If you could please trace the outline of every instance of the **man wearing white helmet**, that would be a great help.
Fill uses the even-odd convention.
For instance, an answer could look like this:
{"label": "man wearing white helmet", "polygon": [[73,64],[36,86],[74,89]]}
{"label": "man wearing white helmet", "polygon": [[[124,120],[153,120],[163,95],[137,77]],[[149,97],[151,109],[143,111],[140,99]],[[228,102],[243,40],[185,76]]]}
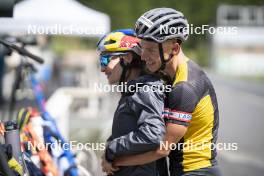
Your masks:
{"label": "man wearing white helmet", "polygon": [[[219,118],[219,113],[216,95],[212,84],[204,71],[194,62],[184,55],[181,46],[188,37],[188,22],[182,13],[170,8],[157,8],[146,12],[137,21],[135,27],[135,31],[138,38],[142,39],[141,44],[142,50],[141,59],[145,61],[148,70],[154,73],[161,72],[167,76],[170,84],[174,87],[167,97],[167,104],[163,114],[166,122],[167,129],[165,138],[160,146],[157,150],[138,155],[128,156],[124,156],[116,159],[114,163],[116,166],[133,165],[139,165],[153,161],[169,155],[169,170],[171,176],[182,176],[197,175],[201,176],[206,175],[220,175],[216,160],[216,151],[215,146],[218,134]],[[163,171],[160,171],[160,175],[166,175],[166,167],[163,167]]]}

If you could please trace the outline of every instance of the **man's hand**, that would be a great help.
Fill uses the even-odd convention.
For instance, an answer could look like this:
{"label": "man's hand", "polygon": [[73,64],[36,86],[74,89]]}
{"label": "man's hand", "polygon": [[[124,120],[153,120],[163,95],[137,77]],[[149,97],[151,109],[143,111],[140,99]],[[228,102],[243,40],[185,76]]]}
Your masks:
{"label": "man's hand", "polygon": [[107,175],[114,175],[114,172],[119,170],[119,168],[118,167],[114,167],[111,162],[110,164],[107,160],[106,162],[105,155],[103,155],[102,158],[101,167],[102,165],[102,171],[107,173]]}
{"label": "man's hand", "polygon": [[150,151],[142,154],[123,156],[117,157],[114,162],[114,165],[117,166],[130,166],[141,165],[149,163],[157,160],[163,157],[165,157],[169,155],[170,151],[170,145],[173,144],[177,144],[187,131],[187,127],[180,125],[171,123],[167,123],[166,133],[164,141],[166,145],[166,147],[160,147],[153,151]]}

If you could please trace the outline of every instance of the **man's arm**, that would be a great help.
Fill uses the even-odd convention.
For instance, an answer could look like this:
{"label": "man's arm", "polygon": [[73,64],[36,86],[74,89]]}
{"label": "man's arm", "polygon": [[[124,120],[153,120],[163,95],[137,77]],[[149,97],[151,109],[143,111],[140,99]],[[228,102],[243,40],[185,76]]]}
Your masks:
{"label": "man's arm", "polygon": [[187,130],[187,127],[185,126],[172,123],[168,123],[165,137],[164,141],[165,147],[160,146],[160,147],[153,151],[150,151],[142,154],[126,156],[122,156],[115,159],[113,165],[116,166],[128,166],[141,165],[149,163],[157,160],[161,158],[169,155],[170,151],[170,145],[174,143],[176,143],[183,137]]}
{"label": "man's arm", "polygon": [[157,150],[148,152],[147,153],[131,156],[124,156],[120,157],[115,160],[115,164],[118,166],[137,165],[141,164],[145,164],[156,160],[169,155],[170,151],[170,145],[178,143],[183,136],[186,132],[190,122],[192,118],[192,113],[194,110],[199,99],[193,87],[189,83],[182,82],[175,86],[169,94],[168,99],[168,111],[165,110],[165,115],[164,117],[167,123],[166,135],[165,138],[164,143],[168,145],[165,149],[160,147]]}

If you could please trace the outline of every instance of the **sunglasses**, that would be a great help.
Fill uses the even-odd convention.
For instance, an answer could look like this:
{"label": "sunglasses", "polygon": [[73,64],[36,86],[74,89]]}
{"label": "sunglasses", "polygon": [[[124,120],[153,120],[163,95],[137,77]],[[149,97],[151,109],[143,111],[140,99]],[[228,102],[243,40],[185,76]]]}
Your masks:
{"label": "sunglasses", "polygon": [[100,55],[100,64],[102,68],[108,67],[106,66],[108,65],[110,61],[112,56],[110,55]]}
{"label": "sunglasses", "polygon": [[100,57],[100,64],[101,68],[104,68],[108,66],[109,62],[110,62],[112,57],[115,56],[124,56],[128,54],[126,53],[113,53],[109,54],[101,54]]}

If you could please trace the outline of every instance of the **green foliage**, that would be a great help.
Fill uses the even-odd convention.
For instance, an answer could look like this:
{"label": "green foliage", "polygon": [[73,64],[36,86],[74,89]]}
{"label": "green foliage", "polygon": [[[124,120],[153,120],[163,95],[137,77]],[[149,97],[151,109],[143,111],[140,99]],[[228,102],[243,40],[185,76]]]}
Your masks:
{"label": "green foliage", "polygon": [[91,48],[95,49],[96,47],[96,43],[98,39],[94,38],[87,38],[73,37],[59,36],[55,36],[57,37],[52,37],[51,43],[51,47],[55,53],[59,55],[63,55],[66,52],[70,50],[85,50],[89,48]]}
{"label": "green foliage", "polygon": [[216,12],[217,7],[222,4],[247,5],[264,5],[264,1],[256,0],[221,0],[223,1],[215,0],[198,0],[200,1],[194,0],[78,0],[83,4],[94,9],[101,11],[109,15],[111,19],[112,23],[112,29],[121,28],[133,27],[135,22],[138,17],[146,11],[153,8],[162,7],[169,7],[174,8],[183,12],[190,22],[194,24],[215,24],[215,20]]}
{"label": "green foliage", "polygon": [[[107,14],[110,16],[111,20],[112,29],[129,28],[133,28],[136,20],[141,15],[148,10],[159,7],[169,7],[174,8],[184,13],[188,20],[190,24],[194,24],[194,26],[198,26],[205,25],[215,26],[216,16],[216,10],[218,6],[222,4],[245,5],[264,5],[264,0],[221,0],[223,1],[215,0],[151,0],[78,0],[89,7],[98,10]],[[194,56],[199,58],[198,62],[203,65],[208,65],[209,57],[209,48],[204,47],[209,45],[210,36],[200,35],[192,35],[186,43],[184,44],[187,51],[190,51],[190,53],[195,53]]]}

